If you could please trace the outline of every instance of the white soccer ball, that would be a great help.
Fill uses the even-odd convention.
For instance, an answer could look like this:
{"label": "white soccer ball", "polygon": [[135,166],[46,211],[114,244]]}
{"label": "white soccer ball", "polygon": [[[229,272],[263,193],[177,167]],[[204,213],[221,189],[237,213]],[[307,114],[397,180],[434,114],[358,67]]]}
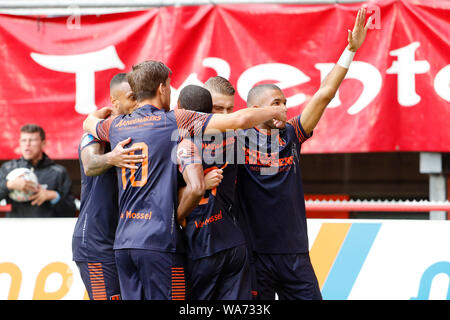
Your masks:
{"label": "white soccer ball", "polygon": [[[38,180],[36,175],[35,174],[31,169],[25,168],[17,168],[13,170],[6,176],[6,180],[9,181],[14,180],[20,177],[24,178],[26,180],[31,181],[37,184],[38,184]],[[9,194],[10,199],[11,199],[18,202],[24,202],[29,201],[30,196],[33,195],[33,192],[28,192],[16,190],[12,190]]]}

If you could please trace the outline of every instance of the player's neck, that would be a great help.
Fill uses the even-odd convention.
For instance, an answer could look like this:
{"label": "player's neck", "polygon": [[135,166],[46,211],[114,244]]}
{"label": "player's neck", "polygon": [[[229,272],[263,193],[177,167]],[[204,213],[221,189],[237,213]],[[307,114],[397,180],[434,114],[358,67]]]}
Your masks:
{"label": "player's neck", "polygon": [[160,100],[156,98],[151,98],[149,99],[145,99],[141,101],[138,102],[132,111],[136,110],[137,109],[146,105],[151,105],[157,108],[162,110],[164,109],[162,105]]}
{"label": "player's neck", "polygon": [[264,130],[261,132],[263,132],[268,135],[271,135],[271,130],[273,129],[269,126],[263,123],[258,125],[254,128],[257,128],[259,131]]}

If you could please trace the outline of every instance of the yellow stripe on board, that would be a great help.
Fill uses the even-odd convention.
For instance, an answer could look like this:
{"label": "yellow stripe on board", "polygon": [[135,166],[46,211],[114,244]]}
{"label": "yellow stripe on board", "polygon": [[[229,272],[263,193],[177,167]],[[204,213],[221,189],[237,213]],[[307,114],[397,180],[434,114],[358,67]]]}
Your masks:
{"label": "yellow stripe on board", "polygon": [[321,290],[330,271],[349,230],[352,223],[323,223],[315,240],[310,251],[310,258],[318,280]]}

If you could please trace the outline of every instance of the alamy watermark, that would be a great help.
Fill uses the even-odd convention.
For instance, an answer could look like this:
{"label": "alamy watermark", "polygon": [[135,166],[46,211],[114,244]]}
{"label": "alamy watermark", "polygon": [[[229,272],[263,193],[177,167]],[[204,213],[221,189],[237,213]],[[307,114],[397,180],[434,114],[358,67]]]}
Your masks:
{"label": "alamy watermark", "polygon": [[81,11],[80,7],[76,5],[68,6],[68,10],[70,14],[66,21],[66,28],[70,30],[81,29]]}
{"label": "alamy watermark", "polygon": [[[171,138],[172,141],[188,140],[190,143],[177,143],[172,152],[172,162],[178,164],[197,163],[201,162],[208,165],[215,165],[219,168],[223,167],[229,164],[239,164],[252,166],[252,170],[258,170],[261,175],[272,175],[277,173],[281,170],[288,170],[294,163],[295,153],[290,154],[285,158],[280,158],[279,153],[281,147],[286,143],[281,138],[279,129],[273,129],[267,130],[263,129],[237,130],[232,130],[224,132],[209,130],[207,134],[201,134],[201,130],[192,129],[198,134],[190,134],[189,130],[178,129],[173,132]],[[197,128],[198,124],[196,123],[193,128]]]}

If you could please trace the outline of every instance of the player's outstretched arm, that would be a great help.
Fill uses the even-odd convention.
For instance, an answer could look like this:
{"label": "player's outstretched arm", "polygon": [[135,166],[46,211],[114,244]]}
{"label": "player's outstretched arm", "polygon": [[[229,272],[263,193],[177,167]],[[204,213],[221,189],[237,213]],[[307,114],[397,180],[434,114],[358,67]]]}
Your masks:
{"label": "player's outstretched arm", "polygon": [[319,89],[308,103],[302,112],[300,120],[303,128],[308,135],[312,132],[320,119],[326,107],[334,97],[339,87],[346,75],[350,64],[354,55],[363,43],[367,33],[368,28],[371,22],[371,18],[369,18],[366,24],[366,9],[359,9],[356,19],[354,27],[352,31],[348,30],[348,44],[336,65],[332,69],[322,82]]}
{"label": "player's outstretched arm", "polygon": [[142,149],[141,147],[125,148],[125,145],[131,142],[131,138],[127,138],[117,144],[117,145],[111,152],[105,153],[103,145],[99,143],[92,144],[84,148],[81,152],[81,158],[86,176],[96,176],[104,173],[113,166],[122,167],[130,169],[139,169],[136,165],[137,163],[141,163],[145,160],[145,155],[133,155],[134,152]]}
{"label": "player's outstretched arm", "polygon": [[234,130],[241,129],[246,129],[254,127],[259,124],[274,119],[282,122],[286,121],[287,108],[284,106],[266,106],[268,107],[249,108],[242,109],[230,114],[213,114],[205,130],[205,133],[214,133],[218,131]]}

